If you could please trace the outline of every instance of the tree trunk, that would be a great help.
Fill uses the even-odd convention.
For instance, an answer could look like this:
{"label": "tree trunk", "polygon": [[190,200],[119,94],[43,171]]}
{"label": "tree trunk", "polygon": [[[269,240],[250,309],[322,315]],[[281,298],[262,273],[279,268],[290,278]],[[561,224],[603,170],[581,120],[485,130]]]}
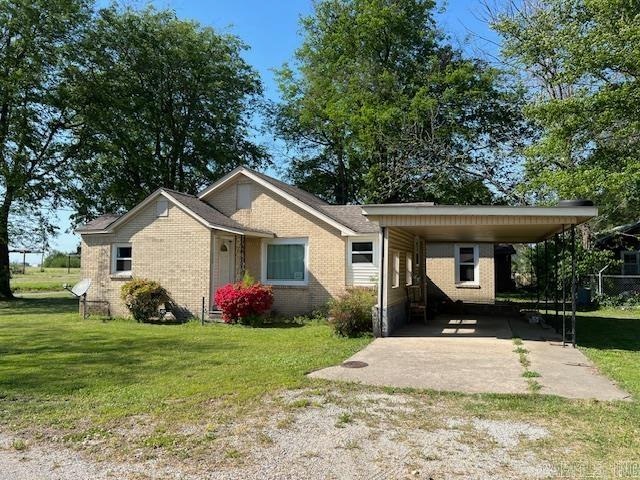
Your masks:
{"label": "tree trunk", "polygon": [[0,298],[5,299],[10,299],[14,298],[11,291],[10,284],[9,240],[8,225],[10,207],[12,202],[12,196],[11,192],[7,192],[1,206],[0,204]]}
{"label": "tree trunk", "polygon": [[335,189],[335,199],[337,204],[346,204],[349,200],[349,188],[345,162],[344,161],[344,153],[341,148],[337,153],[337,181]]}

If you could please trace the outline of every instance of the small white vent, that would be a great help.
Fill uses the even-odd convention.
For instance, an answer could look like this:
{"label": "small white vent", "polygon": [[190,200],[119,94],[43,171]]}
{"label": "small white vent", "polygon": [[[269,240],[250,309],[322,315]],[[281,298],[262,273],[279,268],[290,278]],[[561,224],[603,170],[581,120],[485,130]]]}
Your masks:
{"label": "small white vent", "polygon": [[249,209],[251,208],[253,192],[252,185],[247,183],[237,184],[237,209]]}
{"label": "small white vent", "polygon": [[165,199],[159,199],[156,204],[156,213],[157,217],[167,217],[168,215],[168,201]]}

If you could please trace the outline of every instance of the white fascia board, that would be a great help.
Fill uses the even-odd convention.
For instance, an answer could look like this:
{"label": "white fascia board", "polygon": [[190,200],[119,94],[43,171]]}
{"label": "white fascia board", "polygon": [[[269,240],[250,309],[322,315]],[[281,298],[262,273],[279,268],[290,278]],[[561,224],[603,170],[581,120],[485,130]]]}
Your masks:
{"label": "white fascia board", "polygon": [[207,196],[212,192],[220,188],[227,183],[232,180],[246,169],[242,167],[238,167],[233,170],[209,186],[199,192],[196,196],[201,199]]}
{"label": "white fascia board", "polygon": [[598,208],[594,206],[556,207],[476,206],[437,206],[363,205],[363,211],[364,215],[378,216],[382,215],[413,216],[421,215],[428,216],[460,215],[483,216],[562,216],[585,217],[595,217],[598,213]]}
{"label": "white fascia board", "polygon": [[249,170],[239,167],[200,193],[197,198],[201,199],[228,183],[240,174],[244,175],[267,189],[277,194],[303,210],[339,230],[342,236],[356,235],[356,232],[331,218],[323,213],[303,202],[270,183],[255,175]]}
{"label": "white fascia board", "polygon": [[114,229],[130,220],[133,217],[141,210],[152,202],[152,201],[163,193],[162,189],[158,189],[153,192],[137,205],[119,218],[108,227],[108,228],[103,231],[106,233],[112,233]]}
{"label": "white fascia board", "polygon": [[[240,235],[244,235],[248,232],[244,230],[213,224],[210,223],[195,213],[176,199],[169,193],[162,189],[158,189],[124,215],[111,224],[108,229],[97,231],[83,232],[93,234],[99,233],[103,234],[113,233],[115,228],[125,223],[135,216],[137,213],[148,205],[159,196],[163,196],[187,214],[207,228],[214,229]],[[266,233],[250,232],[258,236],[263,236],[270,237],[274,236]]]}

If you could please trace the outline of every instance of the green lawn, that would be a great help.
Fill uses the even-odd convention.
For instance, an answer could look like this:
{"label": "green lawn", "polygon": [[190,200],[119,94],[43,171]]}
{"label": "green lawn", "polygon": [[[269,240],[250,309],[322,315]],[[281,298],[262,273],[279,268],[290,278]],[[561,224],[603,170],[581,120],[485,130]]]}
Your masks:
{"label": "green lawn", "polygon": [[336,338],[325,324],[286,324],[281,327],[253,328],[215,324],[203,326],[196,322],[172,326],[150,325],[121,320],[104,322],[98,319],[81,320],[77,313],[77,300],[62,298],[29,298],[9,303],[0,301],[0,385],[2,421],[22,426],[34,423],[42,425],[61,425],[71,430],[88,424],[100,426],[119,419],[142,414],[170,421],[184,421],[200,417],[211,401],[240,406],[260,397],[264,393],[305,384],[308,371],[340,362],[367,344],[371,340]]}
{"label": "green lawn", "polygon": [[71,268],[69,274],[66,268],[45,268],[43,272],[39,267],[27,267],[25,274],[14,274],[11,280],[11,287],[15,293],[25,292],[48,291],[59,291],[63,290],[62,284],[67,284],[72,285],[78,282],[80,278],[80,268]]}
{"label": "green lawn", "polygon": [[[79,446],[97,437],[105,438],[112,450],[127,456],[134,448],[162,449],[167,455],[180,445],[179,455],[192,455],[199,448],[206,452],[225,444],[224,436],[217,437],[217,426],[255,417],[256,412],[276,415],[262,400],[284,389],[307,386],[329,395],[339,390],[349,397],[351,391],[379,391],[383,389],[308,380],[304,374],[310,370],[338,363],[367,344],[371,340],[335,338],[326,325],[315,323],[255,329],[238,326],[188,324],[175,326],[143,325],[127,321],[81,320],[77,314],[77,301],[56,294],[49,298],[28,298],[0,305],[0,426],[31,437],[62,438]],[[588,461],[610,465],[620,461],[640,459],[640,319],[615,317],[629,314],[608,310],[581,314],[578,325],[580,348],[607,374],[634,396],[630,402],[573,401],[543,395],[475,395],[397,390],[416,398],[423,405],[434,405],[442,421],[452,417],[472,417],[526,421],[545,426],[554,435],[530,447],[543,458],[572,462]],[[213,434],[194,433],[196,425]],[[130,429],[138,430],[135,435],[122,434]]]}

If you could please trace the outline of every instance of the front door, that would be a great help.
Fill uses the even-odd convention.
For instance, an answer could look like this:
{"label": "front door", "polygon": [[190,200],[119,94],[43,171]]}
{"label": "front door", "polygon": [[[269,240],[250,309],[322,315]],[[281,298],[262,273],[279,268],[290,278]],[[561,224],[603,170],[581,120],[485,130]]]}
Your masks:
{"label": "front door", "polygon": [[226,284],[234,282],[235,278],[235,245],[233,237],[216,237],[214,245],[215,250],[213,270],[212,295],[211,304],[215,305],[214,296],[217,289]]}

